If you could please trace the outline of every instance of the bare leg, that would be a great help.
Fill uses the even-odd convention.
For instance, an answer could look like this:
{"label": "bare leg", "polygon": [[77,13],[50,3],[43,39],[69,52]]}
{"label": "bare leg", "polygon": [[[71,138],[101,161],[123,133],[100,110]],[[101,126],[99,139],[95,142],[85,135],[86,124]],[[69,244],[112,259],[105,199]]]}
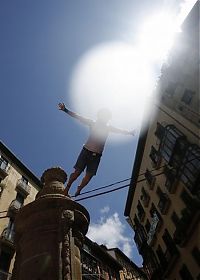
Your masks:
{"label": "bare leg", "polygon": [[87,172],[86,172],[85,176],[82,180],[81,184],[79,185],[75,194],[75,196],[78,196],[83,188],[88,184],[91,179],[92,179],[93,175]]}
{"label": "bare leg", "polygon": [[82,172],[83,171],[78,170],[80,169],[74,169],[76,170],[72,173],[71,174],[69,178],[69,180],[66,187],[64,191],[64,194],[67,195],[70,188],[73,182],[79,177]]}

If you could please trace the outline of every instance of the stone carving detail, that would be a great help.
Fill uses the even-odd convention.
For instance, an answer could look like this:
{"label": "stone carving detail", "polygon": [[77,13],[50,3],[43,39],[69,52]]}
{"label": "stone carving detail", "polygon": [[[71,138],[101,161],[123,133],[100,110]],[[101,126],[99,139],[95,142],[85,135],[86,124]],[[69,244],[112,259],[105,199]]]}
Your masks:
{"label": "stone carving detail", "polygon": [[62,243],[62,250],[61,255],[62,259],[63,275],[63,280],[71,280],[71,260],[70,241],[71,235],[72,229],[71,229],[74,222],[74,211],[68,210],[64,210],[62,213],[61,217],[62,223],[63,238]]}
{"label": "stone carving detail", "polygon": [[64,170],[63,170],[59,167],[52,167],[54,168],[47,169],[43,174],[41,178],[41,182],[43,186],[42,190],[37,194],[36,199],[41,198],[45,198],[46,196],[57,197],[61,195],[63,195],[64,187],[64,183],[65,183],[67,179],[67,175]]}
{"label": "stone carving detail", "polygon": [[68,226],[68,232],[65,232],[63,237],[62,248],[61,257],[62,255],[62,264],[63,270],[62,272],[63,276],[63,280],[71,280],[71,269],[70,250],[70,231]]}

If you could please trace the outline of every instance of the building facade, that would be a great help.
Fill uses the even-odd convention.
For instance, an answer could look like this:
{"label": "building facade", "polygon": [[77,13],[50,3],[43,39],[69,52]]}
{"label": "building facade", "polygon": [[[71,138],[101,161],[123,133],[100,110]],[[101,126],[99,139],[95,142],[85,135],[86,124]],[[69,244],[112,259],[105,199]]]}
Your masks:
{"label": "building facade", "polygon": [[200,179],[200,101],[199,78],[199,65],[200,61],[199,52],[199,0],[190,12],[182,26],[182,32],[178,35],[170,55],[168,64],[163,67],[161,76],[157,86],[158,100],[155,105],[156,112],[149,123],[148,129],[141,133],[138,145],[125,211],[125,215],[135,234],[134,238],[139,252],[143,258],[143,264],[149,279],[156,280],[156,279],[185,280],[200,279]]}
{"label": "building facade", "polygon": [[89,280],[97,279],[98,280],[147,280],[145,273],[126,256],[121,250],[117,248],[111,249],[107,249],[107,247],[103,245],[99,245],[86,237],[83,245],[83,249],[81,250],[82,268],[82,279]]}
{"label": "building facade", "polygon": [[1,141],[0,143],[0,279],[9,279],[9,275],[12,271],[14,260],[15,254],[15,250],[13,241],[14,235],[14,223],[15,217],[18,211],[22,206],[27,204],[34,200],[37,193],[41,188],[41,184],[39,179],[6,147]]}
{"label": "building facade", "polygon": [[120,276],[122,280],[133,280],[131,279],[140,280],[147,280],[146,274],[143,272],[143,268],[140,268],[134,263],[118,248],[110,248],[112,249],[107,249],[107,252],[115,259],[121,264],[122,268],[120,271]]}

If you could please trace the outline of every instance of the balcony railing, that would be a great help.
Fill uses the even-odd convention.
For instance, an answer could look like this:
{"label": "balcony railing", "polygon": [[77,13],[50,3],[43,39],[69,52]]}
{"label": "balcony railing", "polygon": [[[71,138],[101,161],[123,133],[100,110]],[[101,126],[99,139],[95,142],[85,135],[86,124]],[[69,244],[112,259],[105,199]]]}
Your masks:
{"label": "balcony railing", "polygon": [[29,185],[21,179],[20,178],[17,182],[16,186],[16,190],[26,197],[27,196],[30,194],[31,187],[29,186],[31,185]]}
{"label": "balcony railing", "polygon": [[11,278],[12,274],[5,272],[1,270],[0,271],[0,280],[11,280]]}

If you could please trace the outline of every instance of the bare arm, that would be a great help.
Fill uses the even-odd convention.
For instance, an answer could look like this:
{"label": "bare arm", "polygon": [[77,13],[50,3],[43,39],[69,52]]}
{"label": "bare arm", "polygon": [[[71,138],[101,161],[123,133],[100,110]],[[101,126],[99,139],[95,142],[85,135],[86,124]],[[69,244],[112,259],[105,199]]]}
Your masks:
{"label": "bare arm", "polygon": [[134,130],[130,131],[123,129],[117,128],[113,126],[109,126],[110,131],[114,133],[117,133],[126,135],[130,135],[134,136],[135,135],[135,131]]}
{"label": "bare arm", "polygon": [[60,110],[66,113],[70,116],[76,119],[77,119],[83,123],[88,125],[92,125],[91,124],[93,121],[90,119],[83,117],[79,115],[74,112],[73,112],[66,108],[64,103],[59,103],[58,106],[59,106],[59,110]]}

